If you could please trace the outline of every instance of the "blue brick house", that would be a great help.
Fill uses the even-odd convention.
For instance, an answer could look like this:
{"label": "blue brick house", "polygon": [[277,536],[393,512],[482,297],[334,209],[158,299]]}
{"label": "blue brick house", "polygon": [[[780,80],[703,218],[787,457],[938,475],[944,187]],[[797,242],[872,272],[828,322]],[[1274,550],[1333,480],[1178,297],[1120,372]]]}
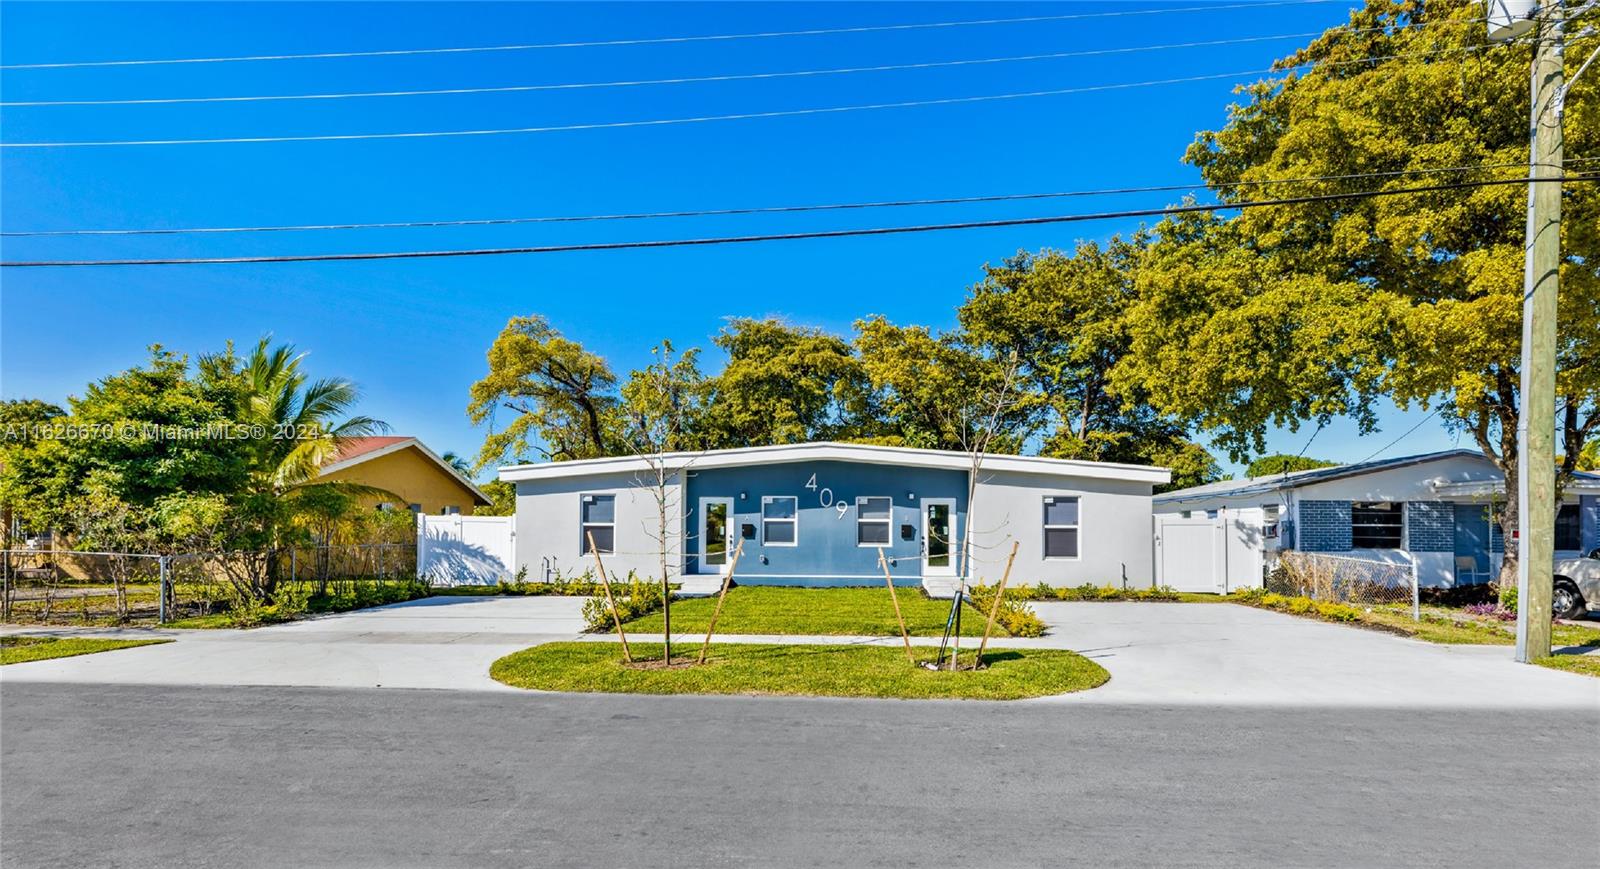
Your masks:
{"label": "blue brick house", "polygon": [[[1481,453],[1471,450],[1454,450],[1209,484],[1155,496],[1156,572],[1161,578],[1166,560],[1175,580],[1181,564],[1221,565],[1200,577],[1206,591],[1255,585],[1280,551],[1292,550],[1414,565],[1424,587],[1451,587],[1487,583],[1497,576],[1505,544],[1496,516],[1505,499],[1503,475]],[[1587,553],[1600,546],[1600,474],[1582,473],[1567,488],[1556,520],[1557,557]]]}

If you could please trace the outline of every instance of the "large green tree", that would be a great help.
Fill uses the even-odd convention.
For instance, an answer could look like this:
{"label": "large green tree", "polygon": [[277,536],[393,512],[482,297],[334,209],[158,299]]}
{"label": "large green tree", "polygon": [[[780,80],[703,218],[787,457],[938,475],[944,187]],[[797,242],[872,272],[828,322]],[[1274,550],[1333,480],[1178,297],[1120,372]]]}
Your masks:
{"label": "large green tree", "polygon": [[1135,276],[1148,239],[1142,232],[1131,239],[1114,238],[1106,244],[1082,243],[1072,253],[1048,249],[1037,254],[1021,253],[998,266],[990,266],[958,312],[966,341],[997,356],[1014,354],[1022,366],[1026,390],[1045,430],[1040,454],[1060,458],[1161,465],[1173,468],[1172,488],[1196,485],[1217,479],[1220,470],[1207,450],[1190,440],[1184,427],[1174,416],[1153,409],[1142,386],[1113,383],[1112,372],[1131,350],[1125,314],[1136,298]]}
{"label": "large green tree", "polygon": [[[965,344],[961,333],[938,335],[923,326],[897,326],[878,316],[857,322],[854,345],[866,376],[867,391],[859,391],[850,403],[857,438],[887,444],[967,452],[976,437],[983,436],[990,452],[1020,453],[1038,423],[1045,402],[1021,387],[1015,369],[1007,386],[1009,356],[995,357]],[[1005,392],[997,413],[993,397]]]}
{"label": "large green tree", "polygon": [[512,318],[488,350],[489,373],[471,386],[468,416],[476,425],[500,419],[498,411],[510,411],[512,420],[488,435],[477,459],[480,467],[506,461],[524,460],[538,454],[552,461],[592,458],[615,454],[619,447],[617,440],[617,379],[606,360],[563,335],[541,315]]}
{"label": "large green tree", "polygon": [[715,344],[728,355],[727,364],[716,378],[715,389],[706,416],[710,447],[736,447],[842,439],[851,436],[853,424],[846,411],[847,399],[861,390],[864,375],[848,341],[819,329],[792,325],[775,318],[757,319],[734,319],[715,337]]}
{"label": "large green tree", "polygon": [[[1130,314],[1134,350],[1113,377],[1118,384],[1145,389],[1159,409],[1193,421],[1219,439],[1239,459],[1261,450],[1265,428],[1349,416],[1370,433],[1385,401],[1433,407],[1504,471],[1510,491],[1516,489],[1520,324],[1526,188],[1512,185],[1253,208],[1231,218],[1184,218],[1164,222],[1138,273],[1138,300]],[[1530,52],[1528,44],[1487,45],[1480,3],[1467,0],[1375,0],[1283,62],[1284,73],[1244,88],[1223,129],[1201,133],[1186,155],[1226,201],[1239,203],[1295,195],[1393,190],[1460,180],[1516,178],[1527,159]],[[1570,183],[1564,191],[1558,396],[1562,475],[1576,467],[1583,445],[1600,427],[1600,194],[1594,184]],[[1576,85],[1567,101],[1567,153],[1588,155],[1600,141],[1600,105],[1592,76]],[[1514,505],[1501,517],[1508,532],[1517,522]],[[1508,557],[1501,578],[1515,576],[1515,557]],[[1569,54],[1570,74],[1586,53]],[[1321,179],[1267,184],[1268,179]]]}

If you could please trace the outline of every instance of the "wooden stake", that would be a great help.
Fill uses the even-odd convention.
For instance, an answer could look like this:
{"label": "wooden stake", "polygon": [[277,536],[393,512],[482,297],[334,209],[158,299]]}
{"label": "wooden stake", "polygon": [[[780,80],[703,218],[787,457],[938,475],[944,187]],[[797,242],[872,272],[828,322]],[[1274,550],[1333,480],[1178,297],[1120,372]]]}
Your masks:
{"label": "wooden stake", "polygon": [[621,644],[625,663],[632,663],[631,654],[619,614],[615,604],[607,574],[591,530],[586,534],[591,551],[594,556],[607,603],[612,615]]}
{"label": "wooden stake", "polygon": [[903,618],[902,612],[898,604],[897,594],[894,587],[888,564],[880,548],[878,559],[884,571],[886,581],[909,662],[915,665],[915,660]]}
{"label": "wooden stake", "polygon": [[706,637],[701,649],[697,664],[704,664],[715,627],[717,621],[739,560],[742,553],[743,540],[740,539],[721,584],[715,608],[710,620]]}
{"label": "wooden stake", "polygon": [[1003,574],[995,591],[995,597],[991,605],[983,637],[978,650],[975,665],[975,670],[981,668],[984,653],[1007,584],[1014,560],[1019,549],[1020,541],[1015,541],[1007,561]]}

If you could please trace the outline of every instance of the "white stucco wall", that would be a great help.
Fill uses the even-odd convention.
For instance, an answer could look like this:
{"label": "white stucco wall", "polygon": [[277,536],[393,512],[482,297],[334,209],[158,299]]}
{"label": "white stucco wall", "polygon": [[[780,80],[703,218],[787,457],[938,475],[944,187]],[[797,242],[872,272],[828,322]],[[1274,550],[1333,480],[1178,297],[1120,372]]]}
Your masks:
{"label": "white stucco wall", "polygon": [[[980,473],[970,521],[973,531],[973,579],[992,584],[998,580],[1013,541],[1021,543],[1010,580],[1011,584],[1045,583],[1056,586],[1121,584],[1124,568],[1131,588],[1149,586],[1153,579],[1151,535],[1151,484],[1008,472],[984,472]],[[1080,497],[1079,557],[1075,559],[1044,559],[1043,554],[1043,498],[1051,495]]]}
{"label": "white stucco wall", "polygon": [[[629,471],[572,479],[522,481],[516,482],[515,547],[516,567],[526,566],[528,580],[542,580],[546,564],[568,576],[594,568],[593,555],[584,555],[581,550],[580,515],[581,494],[615,495],[615,554],[602,554],[608,573],[624,577],[630,570],[652,577],[659,575],[658,513],[654,488]],[[682,568],[681,486],[675,481],[668,486],[669,570],[675,575]]]}

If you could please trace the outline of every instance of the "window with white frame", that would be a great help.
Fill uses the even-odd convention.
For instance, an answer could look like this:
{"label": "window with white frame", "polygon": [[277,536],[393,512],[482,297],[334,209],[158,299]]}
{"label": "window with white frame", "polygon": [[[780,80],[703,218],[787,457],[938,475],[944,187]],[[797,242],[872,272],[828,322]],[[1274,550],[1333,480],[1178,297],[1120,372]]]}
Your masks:
{"label": "window with white frame", "polygon": [[611,553],[615,551],[615,495],[583,494],[580,499],[580,552],[588,555],[591,551],[589,542],[592,535],[595,549],[602,553]]}
{"label": "window with white frame", "polygon": [[798,499],[794,496],[764,496],[762,500],[762,541],[764,545],[775,546],[797,546],[797,525]]}
{"label": "window with white frame", "polygon": [[1353,502],[1351,506],[1351,540],[1353,549],[1400,549],[1403,544],[1404,520],[1404,502]]}
{"label": "window with white frame", "polygon": [[1044,496],[1043,522],[1044,558],[1079,558],[1080,500],[1077,496]]}
{"label": "window with white frame", "polygon": [[1282,506],[1278,504],[1267,504],[1262,506],[1263,514],[1263,536],[1267,539],[1277,539],[1280,535],[1280,527]]}
{"label": "window with white frame", "polygon": [[862,547],[881,547],[890,545],[891,539],[892,501],[891,497],[860,497],[856,499],[857,515],[857,544]]}

